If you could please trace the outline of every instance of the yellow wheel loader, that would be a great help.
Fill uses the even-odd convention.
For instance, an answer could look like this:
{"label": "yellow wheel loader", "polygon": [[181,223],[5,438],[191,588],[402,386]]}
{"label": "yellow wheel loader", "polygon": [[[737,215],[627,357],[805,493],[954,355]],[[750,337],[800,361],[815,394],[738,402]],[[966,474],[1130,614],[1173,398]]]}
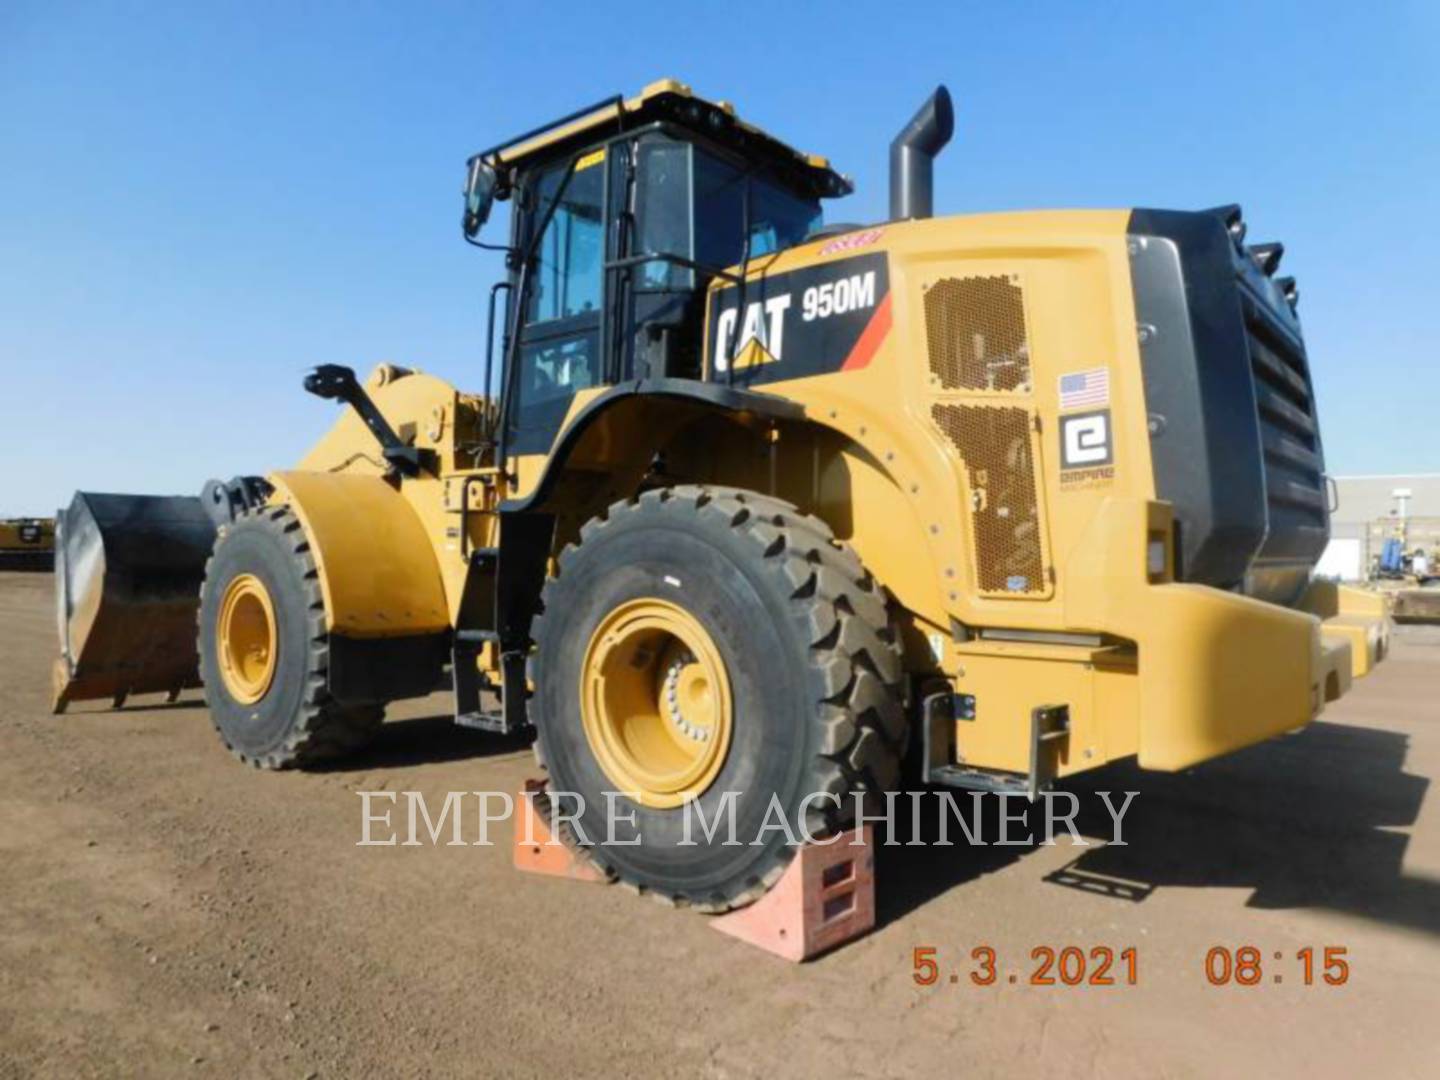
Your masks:
{"label": "yellow wheel loader", "polygon": [[[472,157],[465,191],[464,238],[505,252],[507,277],[493,287],[482,394],[466,394],[429,375],[383,364],[362,383],[346,367],[317,368],[305,388],[347,406],[334,427],[293,470],[209,485],[199,500],[79,495],[62,519],[57,703],[201,683],[220,737],[241,760],[271,769],[306,764],[363,745],[390,701],[450,689],[457,723],[497,732],[533,731],[553,788],[586,797],[585,833],[601,836],[609,791],[643,840],[594,853],[613,872],[642,888],[713,910],[744,903],[779,875],[791,853],[778,829],[765,844],[683,843],[686,804],[754,836],[772,800],[813,828],[844,825],[862,797],[898,789],[907,760],[926,784],[1031,795],[1066,776],[1131,756],[1150,769],[1177,770],[1304,725],[1384,654],[1389,624],[1377,600],[1309,580],[1328,535],[1327,477],[1293,280],[1277,277],[1279,244],[1247,245],[1239,207],[1193,212],[1113,210],[931,217],[933,159],[953,131],[951,99],[941,87],[892,143],[890,220],[866,225],[823,224],[821,204],[852,187],[825,159],[799,152],[675,81],[598,103]],[[512,204],[508,239],[479,239],[496,200]]]}
{"label": "yellow wheel loader", "polygon": [[54,521],[47,519],[17,518],[0,520],[0,570],[50,570],[53,564],[54,540]]}

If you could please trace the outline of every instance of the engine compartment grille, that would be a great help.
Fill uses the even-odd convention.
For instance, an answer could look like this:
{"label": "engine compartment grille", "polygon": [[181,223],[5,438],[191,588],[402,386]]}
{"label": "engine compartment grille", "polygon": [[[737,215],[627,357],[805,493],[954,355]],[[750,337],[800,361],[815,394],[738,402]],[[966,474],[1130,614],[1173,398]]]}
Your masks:
{"label": "engine compartment grille", "polygon": [[1029,392],[1031,381],[1030,350],[1025,318],[1023,288],[1015,275],[945,277],[931,284],[924,294],[925,324],[931,376],[945,390]]}
{"label": "engine compartment grille", "polygon": [[936,403],[932,407],[932,418],[956,448],[966,467],[972,501],[970,517],[974,544],[976,586],[980,593],[1008,596],[1045,594],[1049,588],[1044,531],[1037,490],[1035,429],[1029,408],[981,404]]}

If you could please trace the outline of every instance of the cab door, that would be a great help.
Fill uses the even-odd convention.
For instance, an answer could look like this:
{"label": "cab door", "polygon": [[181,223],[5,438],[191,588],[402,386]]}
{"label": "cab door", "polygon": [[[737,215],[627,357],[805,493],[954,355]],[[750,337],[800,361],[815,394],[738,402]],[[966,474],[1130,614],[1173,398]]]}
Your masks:
{"label": "cab door", "polygon": [[605,250],[605,151],[601,149],[580,158],[567,183],[568,161],[549,167],[534,177],[529,215],[531,223],[543,222],[558,193],[559,199],[539,241],[526,292],[517,345],[516,365],[510,388],[513,398],[508,413],[508,448],[515,454],[543,454],[549,450],[577,392],[605,382],[601,344]]}

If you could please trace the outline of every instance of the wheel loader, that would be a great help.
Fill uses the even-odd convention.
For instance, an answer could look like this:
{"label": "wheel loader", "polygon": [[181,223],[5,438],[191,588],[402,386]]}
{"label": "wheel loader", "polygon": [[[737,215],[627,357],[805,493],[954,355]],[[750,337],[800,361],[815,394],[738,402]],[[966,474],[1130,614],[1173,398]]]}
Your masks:
{"label": "wheel loader", "polygon": [[[392,701],[448,690],[457,724],[499,733],[533,732],[553,789],[581,794],[593,816],[615,792],[643,842],[595,850],[595,859],[638,888],[711,910],[742,905],[778,878],[793,850],[778,830],[763,844],[683,843],[680,812],[697,806],[712,821],[728,792],[740,831],[753,836],[772,799],[816,829],[845,826],[857,802],[915,783],[1025,795],[1120,758],[1172,772],[1304,726],[1385,654],[1389,623],[1379,600],[1310,579],[1330,528],[1327,481],[1311,371],[1280,244],[1249,244],[1238,205],[1195,212],[1137,209],[932,216],[933,161],[954,130],[951,97],[940,87],[891,143],[888,220],[827,225],[821,205],[852,191],[849,179],[677,81],[595,104],[472,156],[464,189],[463,238],[504,254],[506,275],[491,291],[480,394],[390,363],[360,381],[348,367],[316,368],[304,388],[344,407],[333,427],[292,470],[207,484],[199,499],[80,494],[61,516],[56,704],[201,685],[218,735],[239,760],[267,769],[306,765],[364,746]],[[509,235],[483,238],[491,209],[510,203]]]}
{"label": "wheel loader", "polygon": [[51,519],[16,518],[0,520],[0,570],[49,570],[53,567],[54,523]]}

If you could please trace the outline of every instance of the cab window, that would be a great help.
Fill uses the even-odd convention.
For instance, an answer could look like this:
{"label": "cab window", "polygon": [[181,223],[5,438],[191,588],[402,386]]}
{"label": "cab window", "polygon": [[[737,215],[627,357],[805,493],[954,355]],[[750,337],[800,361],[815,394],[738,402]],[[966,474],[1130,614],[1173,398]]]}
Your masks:
{"label": "cab window", "polygon": [[[794,194],[763,175],[742,170],[701,147],[660,136],[646,136],[638,145],[636,206],[638,250],[679,255],[719,269],[741,263],[745,252],[745,198],[748,185],[750,204],[750,256],[756,258],[800,244],[823,220],[819,202]],[[657,262],[643,266],[636,288],[687,289],[695,287],[691,270],[671,263]]]}
{"label": "cab window", "polygon": [[[583,157],[561,196],[540,243],[529,298],[527,321],[533,323],[573,317],[599,309],[604,253],[603,200],[603,171],[598,160],[587,162]],[[541,220],[564,182],[568,167],[562,165],[543,174],[537,186],[535,215]]]}
{"label": "cab window", "polygon": [[[671,254],[689,258],[691,233],[690,144],[651,134],[638,141],[636,164],[636,251]],[[679,290],[694,288],[692,271],[676,264],[658,261],[639,266],[634,287],[644,290]]]}
{"label": "cab window", "polygon": [[755,258],[801,244],[823,219],[818,201],[793,194],[766,178],[747,173],[697,147],[695,154],[695,219],[697,223],[696,261],[723,268],[740,263],[745,255],[745,186],[750,187],[750,257]]}
{"label": "cab window", "polygon": [[521,329],[514,389],[517,398],[511,415],[511,446],[519,453],[547,451],[577,391],[598,385],[603,381],[600,334],[604,261],[604,150],[581,156],[571,174],[568,162],[548,169],[536,178],[530,212],[533,225],[549,218],[536,249],[536,257],[527,291],[524,325]]}

